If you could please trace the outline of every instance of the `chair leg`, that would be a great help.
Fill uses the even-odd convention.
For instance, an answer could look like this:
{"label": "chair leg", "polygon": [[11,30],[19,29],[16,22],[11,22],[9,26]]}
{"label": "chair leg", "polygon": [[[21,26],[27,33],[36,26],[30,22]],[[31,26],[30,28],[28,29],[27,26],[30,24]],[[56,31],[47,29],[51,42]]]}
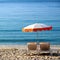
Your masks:
{"label": "chair leg", "polygon": [[27,50],[27,55],[30,55],[30,50]]}
{"label": "chair leg", "polygon": [[57,50],[57,54],[59,57],[59,50]]}
{"label": "chair leg", "polygon": [[52,57],[53,54],[51,50],[50,49],[50,54]]}

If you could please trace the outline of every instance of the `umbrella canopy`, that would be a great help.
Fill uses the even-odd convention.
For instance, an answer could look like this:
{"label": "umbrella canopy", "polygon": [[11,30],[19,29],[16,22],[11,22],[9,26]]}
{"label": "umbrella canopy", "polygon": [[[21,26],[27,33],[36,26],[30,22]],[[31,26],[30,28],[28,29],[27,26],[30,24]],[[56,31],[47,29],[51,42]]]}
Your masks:
{"label": "umbrella canopy", "polygon": [[44,24],[40,23],[34,23],[36,24],[29,25],[23,28],[22,31],[25,32],[32,32],[43,31],[44,29],[44,31],[48,30],[52,30],[52,26],[48,26]]}

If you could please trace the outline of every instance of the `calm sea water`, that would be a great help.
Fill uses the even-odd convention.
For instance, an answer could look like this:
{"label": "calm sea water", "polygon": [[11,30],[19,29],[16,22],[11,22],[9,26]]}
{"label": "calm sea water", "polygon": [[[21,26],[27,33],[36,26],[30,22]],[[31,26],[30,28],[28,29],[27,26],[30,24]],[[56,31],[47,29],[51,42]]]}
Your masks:
{"label": "calm sea water", "polygon": [[[26,44],[28,42],[33,42],[31,41],[36,42],[50,42],[52,44],[57,44],[55,45],[60,44],[60,3],[54,2],[55,3],[51,2],[43,2],[41,3],[0,3],[0,44]],[[50,25],[54,27],[53,28],[51,31],[43,31],[39,32],[38,36],[38,40],[37,37],[37,32],[22,32],[22,28],[28,25],[33,24],[34,23],[42,23],[46,24],[50,26]]]}

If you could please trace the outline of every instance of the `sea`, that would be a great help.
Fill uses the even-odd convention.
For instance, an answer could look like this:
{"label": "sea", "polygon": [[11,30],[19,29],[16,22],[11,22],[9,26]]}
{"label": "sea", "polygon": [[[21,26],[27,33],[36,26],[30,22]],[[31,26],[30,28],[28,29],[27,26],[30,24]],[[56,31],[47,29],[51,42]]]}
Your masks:
{"label": "sea", "polygon": [[[11,3],[5,3],[7,2],[3,3],[0,2],[0,44],[10,45],[10,44],[14,45],[18,44],[19,45],[24,45],[28,43],[29,42],[49,42],[53,45],[60,45],[60,2],[21,2],[13,3],[9,2]],[[52,30],[50,31],[39,31],[38,34],[38,39],[37,36],[37,32],[23,32],[22,29],[27,26],[31,24],[35,24],[33,23],[41,23],[45,24],[49,26],[52,26]]]}

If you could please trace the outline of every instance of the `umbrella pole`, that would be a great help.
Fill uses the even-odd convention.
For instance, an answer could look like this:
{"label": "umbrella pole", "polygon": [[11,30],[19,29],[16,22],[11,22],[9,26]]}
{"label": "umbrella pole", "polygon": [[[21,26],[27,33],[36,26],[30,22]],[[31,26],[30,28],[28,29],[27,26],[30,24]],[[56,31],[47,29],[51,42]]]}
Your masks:
{"label": "umbrella pole", "polygon": [[39,39],[38,33],[39,35],[39,32],[37,31],[37,44]]}
{"label": "umbrella pole", "polygon": [[38,30],[37,32],[37,40],[38,38]]}

